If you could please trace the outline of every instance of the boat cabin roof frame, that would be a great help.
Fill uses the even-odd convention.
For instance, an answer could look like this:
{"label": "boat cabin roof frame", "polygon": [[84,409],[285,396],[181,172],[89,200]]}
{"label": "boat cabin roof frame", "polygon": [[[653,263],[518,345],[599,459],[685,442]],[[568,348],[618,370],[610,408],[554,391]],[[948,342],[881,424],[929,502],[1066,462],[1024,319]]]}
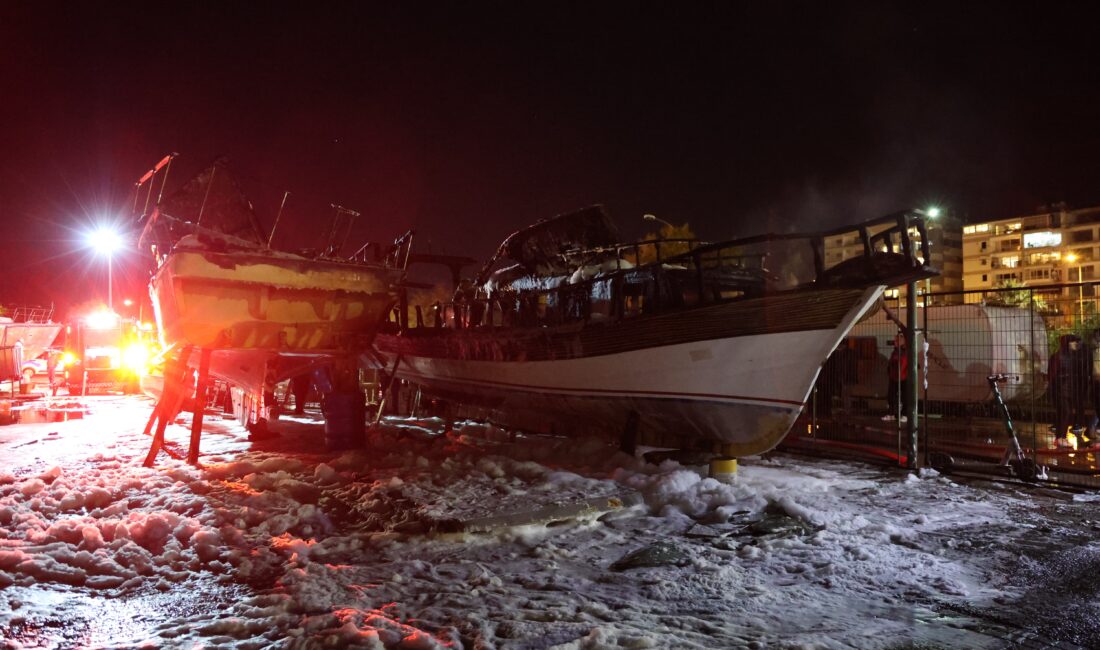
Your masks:
{"label": "boat cabin roof frame", "polygon": [[[644,240],[630,243],[563,252],[558,256],[562,261],[615,252],[621,260],[623,250],[633,250],[637,256],[637,250],[643,247],[654,247],[657,259],[646,264],[639,264],[635,268],[644,266],[693,259],[712,251],[720,253],[724,249],[776,241],[812,240],[816,272],[820,276],[824,271],[824,240],[832,236],[857,232],[863,245],[862,257],[868,259],[876,252],[896,253],[904,255],[913,262],[917,262],[910,230],[915,229],[919,232],[920,259],[931,260],[924,212],[917,210],[904,210],[886,216],[852,225],[821,231],[806,233],[771,233],[717,242],[707,242],[696,239],[670,239]],[[660,254],[661,244],[689,246],[689,251],[662,258]],[[875,251],[881,243],[883,251]],[[899,241],[892,240],[896,235]]]}
{"label": "boat cabin roof frame", "polygon": [[[889,286],[937,274],[928,263],[930,251],[923,214],[913,209],[853,225],[815,233],[762,235],[715,243],[699,243],[695,240],[674,240],[699,244],[687,252],[632,267],[621,267],[577,282],[548,287],[521,288],[484,296],[459,296],[447,303],[437,303],[436,327],[450,322],[456,330],[481,326],[486,317],[492,322],[494,308],[503,311],[529,309],[545,295],[557,310],[566,310],[569,303],[582,295],[590,295],[595,283],[610,283],[612,294],[607,299],[617,305],[623,300],[629,285],[652,284],[652,297],[657,303],[652,313],[662,313],[670,309],[690,309],[707,304],[757,297],[770,293],[766,281],[777,279],[763,266],[767,254],[722,256],[727,249],[777,241],[808,240],[813,249],[814,280],[776,289],[781,292],[840,286],[883,284]],[[824,242],[827,237],[856,232],[863,247],[862,255],[825,269],[824,264]],[[661,288],[671,280],[697,284],[697,302],[671,307],[662,303]],[[622,252],[654,244],[651,240],[629,244],[561,253],[563,259],[577,260],[578,255],[592,260],[615,252],[615,259],[622,260]],[[756,266],[720,263],[735,261],[747,257],[760,260]],[[876,267],[875,257],[884,255],[894,263]],[[707,267],[704,263],[712,252],[717,264]],[[914,246],[913,230],[919,237],[919,258]],[[574,319],[560,314],[555,319],[561,323]],[[677,261],[690,262],[694,268],[678,267]],[[620,305],[616,310],[616,318],[624,316]],[[416,321],[422,322],[418,306]],[[517,326],[530,328],[531,322]]]}

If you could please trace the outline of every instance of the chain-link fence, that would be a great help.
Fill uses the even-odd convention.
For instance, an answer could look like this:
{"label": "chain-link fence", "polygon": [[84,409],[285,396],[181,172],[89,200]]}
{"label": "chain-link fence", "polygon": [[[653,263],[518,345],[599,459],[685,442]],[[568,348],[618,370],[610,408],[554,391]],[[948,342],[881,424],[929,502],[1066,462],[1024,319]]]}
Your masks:
{"label": "chain-link fence", "polygon": [[[958,471],[983,471],[1020,475],[1020,467],[1008,468],[1009,461],[1026,458],[1042,480],[1100,488],[1100,319],[1096,282],[1084,283],[922,295],[918,297],[919,436],[918,463]],[[804,415],[785,444],[883,457],[904,465],[908,438],[904,337],[898,337],[906,320],[906,306],[896,297],[886,299],[883,310],[857,325],[826,362]],[[994,384],[1010,415],[1011,425],[996,401]],[[1023,452],[1016,455],[1013,433]]]}

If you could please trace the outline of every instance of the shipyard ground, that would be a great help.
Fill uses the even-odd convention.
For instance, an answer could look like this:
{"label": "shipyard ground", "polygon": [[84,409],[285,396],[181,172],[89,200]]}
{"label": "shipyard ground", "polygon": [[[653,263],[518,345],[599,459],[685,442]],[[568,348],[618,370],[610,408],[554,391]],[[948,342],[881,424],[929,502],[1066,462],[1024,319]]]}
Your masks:
{"label": "shipyard ground", "polygon": [[[320,420],[312,414],[278,423],[278,438],[253,443],[235,420],[208,415],[199,469],[162,454],[153,470],[140,467],[150,440],[140,434],[152,404],[142,397],[36,399],[0,433],[0,648],[124,647],[605,648],[905,648],[1100,647],[1100,513],[1095,496],[1001,483],[909,474],[858,464],[781,454],[744,460],[732,486],[701,478],[699,467],[647,466],[602,444],[519,436],[470,422],[445,432],[438,421],[390,420],[370,435],[366,450],[327,453]],[[185,418],[167,432],[174,449],[183,453],[189,424]]]}

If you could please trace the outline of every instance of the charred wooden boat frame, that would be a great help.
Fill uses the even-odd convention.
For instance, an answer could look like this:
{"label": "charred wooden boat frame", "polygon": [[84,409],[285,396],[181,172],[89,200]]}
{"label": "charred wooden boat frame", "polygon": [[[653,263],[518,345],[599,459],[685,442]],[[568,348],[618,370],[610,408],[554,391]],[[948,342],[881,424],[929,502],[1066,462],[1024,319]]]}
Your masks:
{"label": "charred wooden boat frame", "polygon": [[[471,287],[459,288],[453,301],[437,305],[428,318],[416,307],[411,324],[400,309],[376,341],[370,362],[442,398],[482,407],[503,424],[538,430],[568,421],[570,429],[615,435],[632,421],[649,433],[720,443],[735,456],[768,450],[785,435],[804,404],[821,365],[846,332],[877,303],[884,288],[931,276],[928,239],[922,213],[906,211],[856,225],[811,234],[765,235],[715,243],[663,240],[535,252],[520,231],[508,238]],[[863,245],[863,255],[826,268],[824,239],[854,234]],[[793,273],[773,253],[792,244],[810,249],[802,276]],[[518,255],[526,258],[504,289],[492,284],[495,264]],[[588,277],[562,278],[568,269],[599,268]],[[536,238],[562,244],[541,223]]]}

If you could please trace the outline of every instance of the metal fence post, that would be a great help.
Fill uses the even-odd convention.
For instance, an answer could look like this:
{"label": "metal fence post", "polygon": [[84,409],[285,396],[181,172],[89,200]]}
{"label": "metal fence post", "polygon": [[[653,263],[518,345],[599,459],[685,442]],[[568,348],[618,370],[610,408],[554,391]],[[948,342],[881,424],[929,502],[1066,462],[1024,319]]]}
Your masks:
{"label": "metal fence post", "polygon": [[[1032,459],[1036,461],[1038,448],[1037,439],[1038,424],[1036,408],[1036,354],[1035,305],[1034,289],[1029,289],[1028,293],[1029,327],[1029,339],[1030,345],[1028,354],[1030,397],[1030,414]],[[1046,347],[1047,341],[1043,340],[1040,344]]]}
{"label": "metal fence post", "polygon": [[922,321],[920,330],[922,337],[919,358],[923,365],[919,377],[920,385],[920,393],[923,397],[921,413],[924,433],[924,450],[922,464],[928,466],[928,459],[929,437],[931,428],[928,416],[928,383],[927,379],[929,370],[927,366],[929,361],[925,347],[928,343],[928,309],[930,301],[929,294],[925,293],[922,305]]}
{"label": "metal fence post", "polygon": [[917,303],[916,295],[917,289],[917,282],[908,282],[907,291],[906,330],[908,365],[906,393],[908,402],[906,411],[908,435],[907,469],[917,469],[918,427],[918,375],[917,364],[918,360],[917,349],[917,319],[916,315]]}

